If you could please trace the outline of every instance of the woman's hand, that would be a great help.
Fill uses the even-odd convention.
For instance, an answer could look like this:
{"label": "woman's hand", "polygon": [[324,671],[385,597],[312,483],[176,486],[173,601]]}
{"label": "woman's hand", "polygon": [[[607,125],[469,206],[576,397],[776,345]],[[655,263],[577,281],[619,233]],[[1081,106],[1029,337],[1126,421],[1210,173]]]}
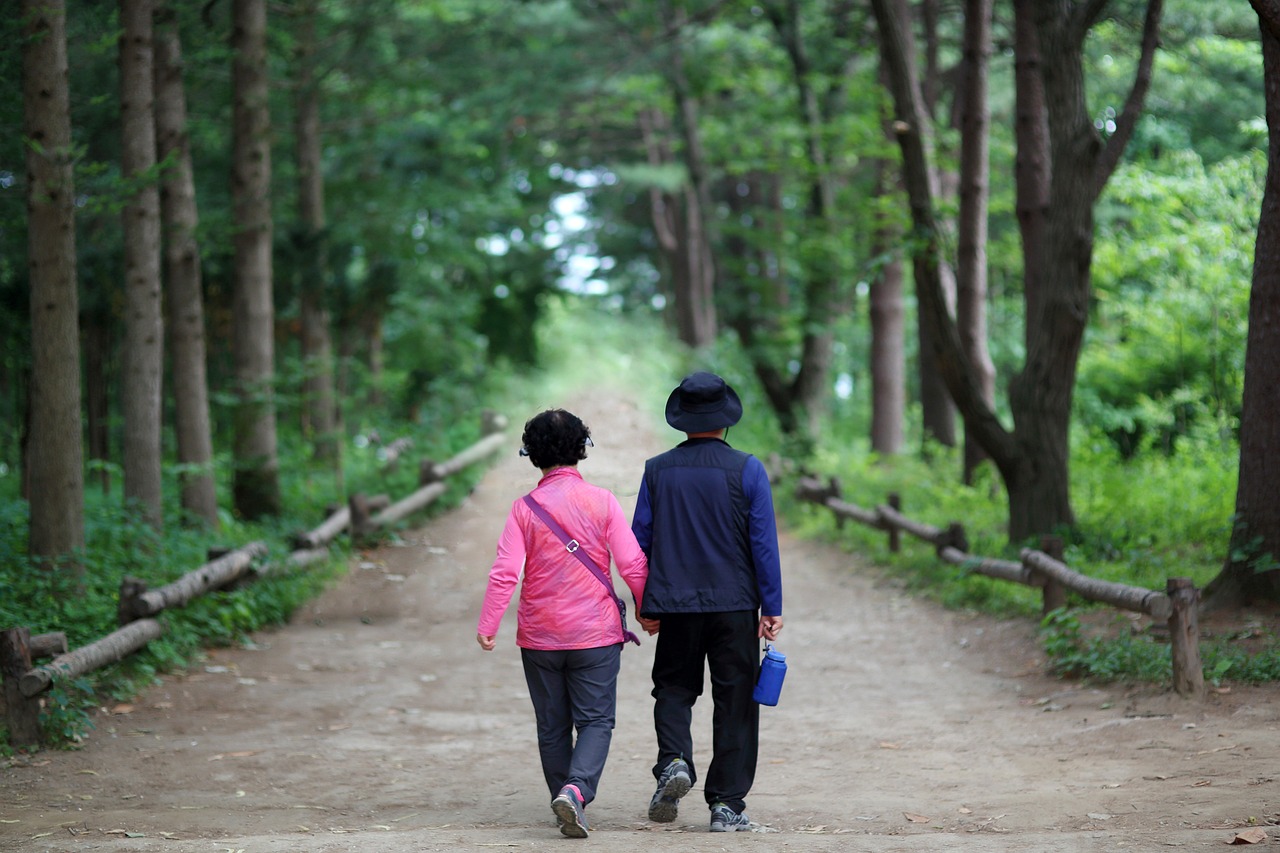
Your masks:
{"label": "woman's hand", "polygon": [[485,635],[477,633],[476,638],[478,643],[484,651],[491,651],[495,648],[496,640],[496,635]]}
{"label": "woman's hand", "polygon": [[660,620],[636,616],[642,628],[647,634],[651,636],[659,632],[660,628]]}

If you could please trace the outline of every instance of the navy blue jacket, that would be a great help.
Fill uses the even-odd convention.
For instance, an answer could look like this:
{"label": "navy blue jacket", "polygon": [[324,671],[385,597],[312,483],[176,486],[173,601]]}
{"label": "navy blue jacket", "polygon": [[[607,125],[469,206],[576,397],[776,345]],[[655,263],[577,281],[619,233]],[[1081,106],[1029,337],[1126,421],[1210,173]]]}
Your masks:
{"label": "navy blue jacket", "polygon": [[762,615],[782,616],[781,575],[776,526],[770,486],[763,465],[753,456],[736,450],[718,438],[694,438],[647,461],[631,528],[649,560],[649,574],[643,598],[643,615],[651,618],[666,613],[722,612],[759,609]]}

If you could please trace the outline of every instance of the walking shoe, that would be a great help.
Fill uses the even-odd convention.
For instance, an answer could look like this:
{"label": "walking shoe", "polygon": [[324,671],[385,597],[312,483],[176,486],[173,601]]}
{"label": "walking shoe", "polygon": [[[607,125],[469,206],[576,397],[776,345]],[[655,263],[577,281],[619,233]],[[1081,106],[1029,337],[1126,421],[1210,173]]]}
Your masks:
{"label": "walking shoe", "polygon": [[558,819],[560,832],[566,837],[575,838],[586,838],[588,834],[588,825],[585,817],[582,798],[575,787],[566,785],[552,801],[552,809]]}
{"label": "walking shoe", "polygon": [[730,832],[750,829],[752,821],[744,814],[735,813],[727,804],[717,802],[711,809],[710,832]]}
{"label": "walking shoe", "polygon": [[658,780],[657,788],[651,800],[648,812],[649,819],[656,822],[672,822],[677,818],[679,800],[691,789],[691,778],[688,765],[683,759],[678,758],[671,761],[663,771]]}

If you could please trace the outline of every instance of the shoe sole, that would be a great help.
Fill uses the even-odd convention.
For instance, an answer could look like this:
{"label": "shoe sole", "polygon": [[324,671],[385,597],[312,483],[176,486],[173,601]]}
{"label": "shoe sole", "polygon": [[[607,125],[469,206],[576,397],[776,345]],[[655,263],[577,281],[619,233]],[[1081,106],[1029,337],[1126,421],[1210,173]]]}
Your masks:
{"label": "shoe sole", "polygon": [[565,837],[576,838],[588,838],[588,829],[581,821],[577,810],[569,800],[557,797],[552,803],[552,810],[561,821],[560,831]]}
{"label": "shoe sole", "polygon": [[673,822],[678,815],[678,801],[691,789],[691,782],[687,776],[680,774],[672,777],[663,788],[660,799],[650,805],[648,816],[651,821],[658,822]]}

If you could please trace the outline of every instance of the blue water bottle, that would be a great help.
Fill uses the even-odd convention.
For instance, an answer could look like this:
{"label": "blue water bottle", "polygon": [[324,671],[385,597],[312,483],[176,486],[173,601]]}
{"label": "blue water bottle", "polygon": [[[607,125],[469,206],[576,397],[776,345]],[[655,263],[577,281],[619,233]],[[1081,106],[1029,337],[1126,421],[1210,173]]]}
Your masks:
{"label": "blue water bottle", "polygon": [[787,667],[785,654],[777,651],[771,644],[766,644],[764,657],[761,664],[758,680],[753,692],[753,700],[762,705],[777,706]]}

